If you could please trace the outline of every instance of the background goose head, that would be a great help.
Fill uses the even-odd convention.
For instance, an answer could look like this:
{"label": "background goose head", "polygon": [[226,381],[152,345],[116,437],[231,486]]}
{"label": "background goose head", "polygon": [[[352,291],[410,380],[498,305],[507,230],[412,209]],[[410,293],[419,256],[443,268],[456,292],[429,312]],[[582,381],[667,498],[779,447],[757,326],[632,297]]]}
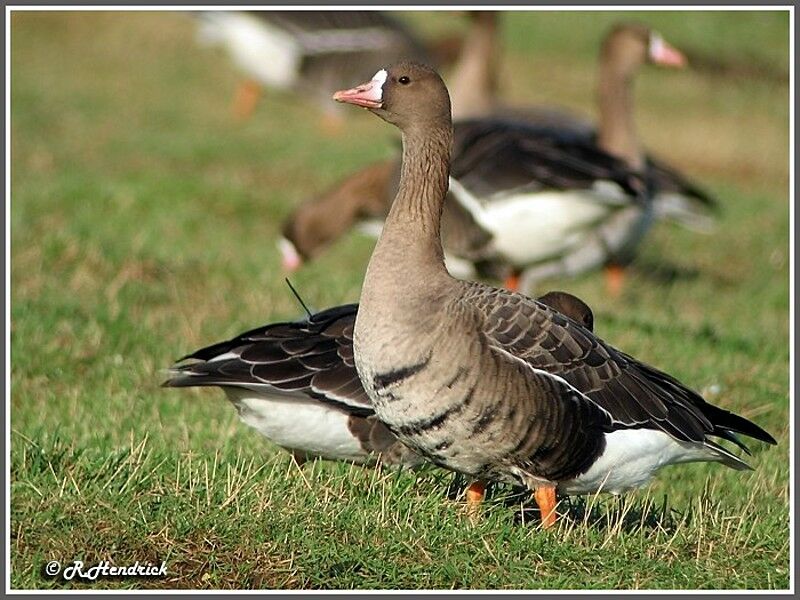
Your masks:
{"label": "background goose head", "polygon": [[281,237],[277,244],[281,254],[283,267],[286,272],[292,272],[301,267],[303,263],[318,256],[331,243],[340,237],[356,223],[361,222],[368,231],[371,226],[374,234],[374,220],[383,220],[391,203],[399,174],[399,164],[393,158],[372,164],[355,172],[324,193],[303,203],[292,212],[283,225]]}
{"label": "background goose head", "polygon": [[[342,226],[339,222],[345,217],[338,210],[317,210],[317,203],[310,202],[302,205],[296,209],[283,225],[282,234],[276,244],[281,254],[283,270],[289,273],[296,271],[307,261],[317,256],[327,244],[340,235]],[[349,226],[349,221],[345,226]]]}
{"label": "background goose head", "polygon": [[664,41],[660,34],[646,25],[639,23],[621,23],[614,26],[606,37],[602,45],[600,57],[602,63],[629,77],[633,75],[639,67],[649,63],[669,67],[684,67],[687,63],[685,56],[678,50]]}
{"label": "background goose head", "polygon": [[444,83],[438,73],[430,67],[410,61],[402,61],[390,67],[379,70],[371,80],[352,89],[339,91],[334,94],[333,99],[365,108],[405,131],[413,127],[427,129],[449,125],[451,111],[449,95]]}
{"label": "background goose head", "polygon": [[633,79],[639,68],[648,63],[672,67],[684,66],[687,62],[683,54],[663,40],[662,36],[645,25],[637,23],[619,23],[604,38],[600,54],[600,75],[597,87],[599,115],[597,143],[603,150],[627,161],[629,166],[636,169],[643,169],[645,165],[645,156],[637,135],[634,119]]}
{"label": "background goose head", "polygon": [[588,330],[593,331],[594,319],[592,310],[586,303],[579,298],[566,292],[558,291],[552,291],[536,299],[540,302],[547,305],[570,318],[583,326]]}

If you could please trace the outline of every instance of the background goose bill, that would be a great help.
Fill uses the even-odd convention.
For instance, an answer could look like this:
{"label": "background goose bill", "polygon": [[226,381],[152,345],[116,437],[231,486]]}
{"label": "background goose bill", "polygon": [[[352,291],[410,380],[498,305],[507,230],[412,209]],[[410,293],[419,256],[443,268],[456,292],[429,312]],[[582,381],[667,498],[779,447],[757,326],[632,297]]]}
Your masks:
{"label": "background goose bill", "polygon": [[290,240],[285,237],[280,237],[276,244],[281,254],[281,261],[283,270],[288,273],[292,273],[298,270],[303,264],[304,260],[294,244]]}
{"label": "background goose bill", "polygon": [[659,34],[651,34],[648,52],[649,57],[652,63],[662,66],[680,68],[686,67],[688,62],[685,55],[681,51],[667,43]]}

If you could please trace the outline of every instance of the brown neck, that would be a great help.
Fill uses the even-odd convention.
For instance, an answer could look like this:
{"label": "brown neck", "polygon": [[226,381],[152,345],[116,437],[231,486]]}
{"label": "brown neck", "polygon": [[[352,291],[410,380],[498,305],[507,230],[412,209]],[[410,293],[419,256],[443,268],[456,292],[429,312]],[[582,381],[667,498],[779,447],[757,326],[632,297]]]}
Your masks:
{"label": "brown neck", "polygon": [[440,223],[444,200],[448,187],[452,131],[452,125],[448,122],[432,128],[417,127],[403,132],[403,154],[399,188],[386,221],[371,262],[383,262],[386,269],[408,269],[409,264],[420,270],[440,270],[446,273],[440,235]]}
{"label": "brown neck", "polygon": [[383,217],[388,210],[390,202],[389,190],[396,167],[396,160],[393,159],[370,165],[354,173],[327,191],[317,199],[303,204],[295,210],[283,233],[306,259],[319,254],[327,245],[340,237],[360,218]]}
{"label": "brown neck", "polygon": [[459,119],[482,116],[490,112],[496,101],[497,85],[496,71],[498,59],[497,44],[497,24],[496,15],[491,12],[479,12],[472,15],[473,23],[455,67],[449,86],[453,105],[453,117]]}
{"label": "brown neck", "polygon": [[625,69],[616,64],[612,57],[604,57],[601,63],[597,97],[599,110],[598,145],[607,152],[623,159],[634,169],[641,169],[644,164],[644,156],[637,137],[634,115],[633,82],[635,67]]}

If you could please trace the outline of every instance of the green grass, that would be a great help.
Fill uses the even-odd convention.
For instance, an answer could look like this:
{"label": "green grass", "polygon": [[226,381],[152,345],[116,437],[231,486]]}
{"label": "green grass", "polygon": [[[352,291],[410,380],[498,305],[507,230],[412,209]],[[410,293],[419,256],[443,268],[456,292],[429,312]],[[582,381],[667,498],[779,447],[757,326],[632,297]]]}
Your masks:
{"label": "green grass", "polygon": [[[707,185],[725,204],[719,229],[706,237],[662,224],[653,230],[621,301],[607,299],[600,275],[548,282],[548,288],[572,291],[594,306],[599,335],[626,351],[665,369],[697,389],[720,386],[711,401],[756,420],[780,440],[777,448],[754,445],[753,472],[738,473],[712,464],[667,468],[649,488],[618,501],[606,496],[573,501],[561,526],[543,533],[530,511],[498,489],[474,527],[464,516],[461,498],[448,492],[452,476],[436,469],[398,473],[316,463],[299,470],[287,456],[241,424],[218,390],[161,390],[162,369],[189,350],[272,320],[298,317],[301,311],[283,284],[273,240],[290,208],[360,165],[393,153],[396,133],[373,116],[352,114],[341,137],[320,137],[315,107],[286,95],[268,92],[251,121],[235,123],[228,108],[238,77],[222,54],[195,47],[192,22],[177,13],[19,13],[12,15],[12,64],[11,583],[14,588],[110,587],[291,588],[787,588],[789,584],[788,86],[774,79],[723,77],[704,72],[643,72],[637,83],[638,124],[648,146]],[[507,96],[517,103],[550,100],[591,113],[595,47],[614,14],[508,15],[503,75]],[[774,13],[644,14],[674,44],[786,70],[788,17]],[[371,242],[353,233],[293,278],[308,303],[320,308],[357,299]],[[168,562],[168,579],[105,579],[93,584],[64,583],[42,576],[43,565],[49,561]],[[461,28],[452,14],[408,16],[428,33]]]}

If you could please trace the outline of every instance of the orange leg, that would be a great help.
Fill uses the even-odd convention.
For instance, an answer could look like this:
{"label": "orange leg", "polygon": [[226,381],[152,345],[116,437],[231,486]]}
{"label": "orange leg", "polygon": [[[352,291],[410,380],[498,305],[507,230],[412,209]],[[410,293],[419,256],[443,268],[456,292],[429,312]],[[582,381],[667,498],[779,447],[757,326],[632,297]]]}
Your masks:
{"label": "orange leg", "polygon": [[539,508],[542,520],[542,528],[548,528],[554,525],[557,519],[556,506],[556,499],[555,486],[544,486],[535,490],[534,497]]}
{"label": "orange leg", "polygon": [[605,267],[606,282],[607,290],[612,297],[619,297],[622,291],[623,285],[625,278],[625,273],[623,267],[617,264],[610,264]]}
{"label": "orange leg", "polygon": [[467,513],[470,518],[477,516],[478,509],[485,496],[486,482],[478,480],[474,482],[468,487],[466,491]]}
{"label": "orange leg", "polygon": [[233,108],[234,116],[240,120],[246,120],[252,115],[259,100],[262,92],[261,86],[255,81],[249,79],[242,82],[237,88],[234,100]]}
{"label": "orange leg", "polygon": [[505,279],[503,287],[511,291],[515,292],[519,291],[520,282],[520,278],[519,273],[515,271],[511,274]]}

